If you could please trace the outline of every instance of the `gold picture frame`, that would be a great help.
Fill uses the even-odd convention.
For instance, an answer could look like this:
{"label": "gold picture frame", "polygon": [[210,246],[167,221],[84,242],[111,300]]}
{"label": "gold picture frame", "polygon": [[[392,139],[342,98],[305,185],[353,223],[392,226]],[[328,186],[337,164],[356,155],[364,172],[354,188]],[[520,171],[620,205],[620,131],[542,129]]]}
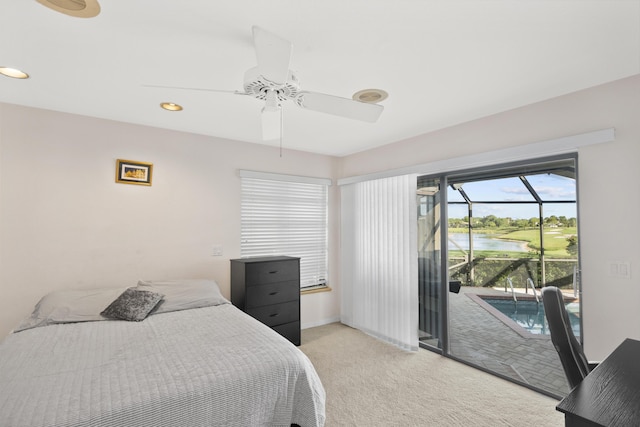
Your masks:
{"label": "gold picture frame", "polygon": [[129,160],[117,159],[116,166],[116,183],[152,186],[153,163],[144,162]]}

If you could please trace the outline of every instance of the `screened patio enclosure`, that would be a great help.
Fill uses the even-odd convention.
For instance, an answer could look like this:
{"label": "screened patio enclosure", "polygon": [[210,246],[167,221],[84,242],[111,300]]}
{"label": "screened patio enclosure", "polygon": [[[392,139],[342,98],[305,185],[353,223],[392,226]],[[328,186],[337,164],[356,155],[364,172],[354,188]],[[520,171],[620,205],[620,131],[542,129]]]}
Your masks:
{"label": "screened patio enclosure", "polygon": [[[448,216],[449,275],[451,280],[457,280],[468,286],[513,286],[527,290],[533,286],[539,288],[549,285],[564,287],[571,286],[577,293],[577,221],[575,183],[576,174],[573,160],[542,165],[513,171],[487,172],[486,176],[475,174],[472,179],[453,176],[449,178],[447,192]],[[485,207],[485,212],[504,212],[503,216],[494,214],[473,216],[479,207]],[[452,236],[466,236],[463,242]],[[463,218],[464,221],[452,221],[451,218]],[[488,242],[487,236],[495,241]]]}

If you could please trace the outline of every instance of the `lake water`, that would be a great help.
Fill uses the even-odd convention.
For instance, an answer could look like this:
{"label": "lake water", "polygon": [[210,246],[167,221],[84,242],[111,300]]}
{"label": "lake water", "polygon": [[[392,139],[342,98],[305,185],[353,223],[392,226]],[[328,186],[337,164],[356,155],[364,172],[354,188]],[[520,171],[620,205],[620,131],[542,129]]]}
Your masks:
{"label": "lake water", "polygon": [[[525,242],[508,241],[492,238],[485,234],[473,234],[474,250],[487,250],[498,251],[521,252],[528,252]],[[449,242],[448,246],[449,250],[458,250],[461,248],[468,252],[469,248],[469,238],[467,233],[448,233]]]}

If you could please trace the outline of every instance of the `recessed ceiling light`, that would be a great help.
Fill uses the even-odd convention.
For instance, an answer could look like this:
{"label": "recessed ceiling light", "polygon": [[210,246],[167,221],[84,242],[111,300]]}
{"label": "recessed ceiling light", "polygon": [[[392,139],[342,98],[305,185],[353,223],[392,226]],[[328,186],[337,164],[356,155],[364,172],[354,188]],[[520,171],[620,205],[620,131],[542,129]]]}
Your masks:
{"label": "recessed ceiling light", "polygon": [[164,102],[160,104],[161,108],[162,108],[169,111],[179,111],[183,110],[183,107],[181,105],[169,102]]}
{"label": "recessed ceiling light", "polygon": [[377,103],[382,101],[388,97],[388,93],[386,91],[379,89],[367,89],[356,92],[352,97],[354,100],[367,103]]}
{"label": "recessed ceiling light", "polygon": [[100,6],[97,0],[37,0],[38,2],[47,7],[64,14],[75,17],[89,18],[97,16],[100,12]]}
{"label": "recessed ceiling light", "polygon": [[20,70],[13,68],[0,66],[0,74],[4,75],[5,76],[14,78],[19,79],[25,79],[30,78],[28,74]]}

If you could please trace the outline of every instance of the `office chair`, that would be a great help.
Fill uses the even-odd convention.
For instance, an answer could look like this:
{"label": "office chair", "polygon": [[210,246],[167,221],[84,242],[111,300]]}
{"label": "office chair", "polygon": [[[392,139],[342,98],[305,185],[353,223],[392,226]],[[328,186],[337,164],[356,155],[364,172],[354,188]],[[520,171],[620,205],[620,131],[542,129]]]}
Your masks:
{"label": "office chair", "polygon": [[564,304],[562,292],[557,287],[550,286],[542,288],[542,295],[545,314],[547,319],[551,336],[551,340],[559,356],[568,382],[571,389],[575,388],[587,375],[596,364],[589,363],[580,344],[576,338],[572,330],[568,314]]}

